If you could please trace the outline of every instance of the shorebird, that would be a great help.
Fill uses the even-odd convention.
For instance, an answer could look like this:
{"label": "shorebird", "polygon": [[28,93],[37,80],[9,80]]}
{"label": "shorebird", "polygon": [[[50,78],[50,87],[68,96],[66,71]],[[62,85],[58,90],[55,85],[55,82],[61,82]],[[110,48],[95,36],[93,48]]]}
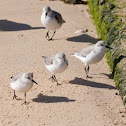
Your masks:
{"label": "shorebird", "polygon": [[97,43],[85,48],[84,48],[80,51],[76,51],[71,55],[77,58],[82,61],[85,65],[84,69],[86,73],[86,78],[92,78],[88,76],[89,70],[89,65],[92,64],[99,63],[97,62],[101,61],[105,54],[105,48],[107,48],[112,49],[112,48],[106,45],[104,41],[98,41]]}
{"label": "shorebird", "polygon": [[66,71],[66,69],[68,66],[68,59],[67,61],[66,57],[64,53],[56,53],[58,54],[52,56],[46,57],[48,56],[42,56],[43,62],[44,60],[45,65],[48,70],[52,75],[49,79],[52,79],[52,81],[56,81],[58,86],[59,84],[56,78],[55,74],[62,73],[65,69]]}
{"label": "shorebird", "polygon": [[34,81],[33,78],[33,73],[28,72],[26,73],[18,73],[12,76],[11,79],[10,85],[14,92],[14,94],[13,99],[17,99],[18,101],[15,91],[17,92],[21,92],[24,93],[25,99],[24,103],[22,104],[26,104],[27,103],[26,100],[26,94],[32,87],[34,82],[36,84],[38,83]]}
{"label": "shorebird", "polygon": [[[65,22],[62,17],[61,14],[53,10],[50,10],[52,9],[48,6],[44,6],[46,7],[43,7],[43,11],[41,17],[41,23],[42,23],[44,27],[47,27],[45,28],[49,30],[48,31],[46,35],[46,39],[48,37],[49,38],[51,39],[47,39],[49,40],[53,40],[54,34],[55,34],[57,29],[58,29],[62,26],[63,22],[64,24]],[[50,30],[54,30],[54,32],[51,38],[49,37],[49,32]]]}

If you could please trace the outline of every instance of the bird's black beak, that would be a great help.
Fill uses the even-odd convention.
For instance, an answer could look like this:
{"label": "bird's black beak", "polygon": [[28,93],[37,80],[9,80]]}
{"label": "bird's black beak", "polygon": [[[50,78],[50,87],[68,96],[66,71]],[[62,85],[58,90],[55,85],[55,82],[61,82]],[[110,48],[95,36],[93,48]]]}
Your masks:
{"label": "bird's black beak", "polygon": [[112,49],[114,48],[112,48],[107,45],[105,45],[106,48]]}
{"label": "bird's black beak", "polygon": [[29,77],[27,78],[32,81],[34,83],[38,85],[38,83]]}
{"label": "bird's black beak", "polygon": [[38,85],[38,83],[32,79],[31,81],[36,84]]}

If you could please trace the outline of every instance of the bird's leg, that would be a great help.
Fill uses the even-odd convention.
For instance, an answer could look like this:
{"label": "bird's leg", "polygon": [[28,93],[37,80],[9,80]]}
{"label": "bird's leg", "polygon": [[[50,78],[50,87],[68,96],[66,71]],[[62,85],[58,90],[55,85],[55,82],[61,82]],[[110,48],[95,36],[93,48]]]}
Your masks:
{"label": "bird's leg", "polygon": [[89,72],[89,64],[87,67],[87,75]]}
{"label": "bird's leg", "polygon": [[14,99],[18,100],[22,100],[19,98],[17,98],[15,91],[14,89],[13,101]]}
{"label": "bird's leg", "polygon": [[18,100],[14,89],[13,101],[14,99]]}
{"label": "bird's leg", "polygon": [[53,80],[51,81],[54,82],[55,80],[54,75],[52,75],[49,79]]}
{"label": "bird's leg", "polygon": [[49,35],[49,30],[46,35],[46,39],[47,37],[50,38]]}
{"label": "bird's leg", "polygon": [[25,106],[27,102],[26,101],[26,93],[24,94],[25,100],[23,104],[25,104]]}
{"label": "bird's leg", "polygon": [[[89,65],[87,65],[85,66],[86,78],[93,78],[89,76],[88,77],[89,69]],[[86,66],[87,66],[87,67],[86,68]]]}
{"label": "bird's leg", "polygon": [[57,86],[60,85],[57,80],[55,75],[53,76],[56,82],[57,82]]}
{"label": "bird's leg", "polygon": [[51,41],[52,40],[53,41],[54,34],[56,33],[56,30],[55,30],[51,38],[47,40]]}
{"label": "bird's leg", "polygon": [[86,75],[86,79],[88,77],[87,72],[86,65],[84,68]]}
{"label": "bird's leg", "polygon": [[57,80],[55,75],[53,75],[48,79],[51,79],[53,83],[54,81],[57,82],[57,85],[60,85]]}

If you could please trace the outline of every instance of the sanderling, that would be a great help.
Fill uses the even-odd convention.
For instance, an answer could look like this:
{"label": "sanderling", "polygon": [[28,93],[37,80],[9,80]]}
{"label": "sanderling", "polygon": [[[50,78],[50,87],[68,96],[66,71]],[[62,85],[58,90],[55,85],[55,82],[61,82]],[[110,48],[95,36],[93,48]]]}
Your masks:
{"label": "sanderling", "polygon": [[56,55],[50,56],[49,57],[43,56],[42,57],[43,60],[47,69],[49,70],[52,75],[50,79],[52,79],[52,81],[56,81],[58,86],[59,84],[56,78],[55,74],[62,73],[68,66],[68,59],[67,61],[66,57],[64,53],[57,53]]}
{"label": "sanderling", "polygon": [[98,41],[97,43],[88,47],[84,48],[80,51],[76,51],[71,55],[74,56],[80,60],[85,64],[85,69],[84,67],[86,74],[86,78],[92,78],[88,76],[89,70],[89,64],[94,64],[100,61],[101,61],[105,54],[105,47],[111,49],[112,49],[112,48],[104,44],[106,43],[103,41]]}
{"label": "sanderling", "polygon": [[11,79],[10,85],[13,90],[14,90],[14,94],[13,99],[17,99],[18,100],[16,95],[15,92],[15,91],[24,93],[25,97],[25,100],[23,104],[26,104],[26,94],[32,87],[34,82],[36,84],[38,83],[34,81],[33,78],[33,73],[27,72],[29,73],[18,73],[12,76]]}
{"label": "sanderling", "polygon": [[41,16],[41,22],[45,28],[46,27],[48,30],[48,31],[46,35],[46,39],[48,37],[49,38],[49,32],[50,30],[54,30],[54,32],[51,38],[49,39],[47,40],[53,40],[54,34],[55,34],[57,29],[58,29],[62,26],[63,22],[64,24],[65,22],[62,18],[61,14],[53,10],[50,10],[52,9],[48,6],[46,6],[43,8],[43,12]]}

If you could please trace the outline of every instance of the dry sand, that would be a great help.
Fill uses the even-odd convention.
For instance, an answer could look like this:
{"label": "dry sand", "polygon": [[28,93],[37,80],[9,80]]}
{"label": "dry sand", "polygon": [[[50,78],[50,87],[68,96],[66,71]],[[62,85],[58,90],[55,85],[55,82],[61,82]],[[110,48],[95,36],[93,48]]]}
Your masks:
{"label": "dry sand", "polygon": [[[114,95],[119,92],[115,88],[114,82],[110,77],[110,71],[106,62],[105,58],[100,62],[96,65],[91,65],[90,74],[93,78],[91,79],[87,79],[84,70],[84,66],[82,62],[75,58],[70,56],[71,53],[76,50],[79,50],[96,42],[97,40],[97,35],[94,27],[89,17],[90,16],[87,10],[89,8],[85,5],[69,5],[62,3],[64,2],[56,1],[24,0],[0,0],[0,61],[0,78],[1,76],[0,85],[0,126],[47,126],[112,126],[116,125],[118,126],[122,126],[126,125],[126,117],[124,107],[121,99],[119,95]],[[33,87],[27,94],[27,101],[30,103],[27,105],[22,105],[24,96],[23,94],[17,93],[18,97],[22,98],[22,100],[16,101],[17,100],[12,100],[13,92],[10,87],[10,76],[18,72],[28,72],[26,71],[34,72],[34,78],[39,84],[39,86],[35,85]],[[45,4],[50,6],[57,11],[61,13],[63,17],[66,22],[57,32],[54,37],[55,41],[47,41],[45,37],[47,30],[43,28],[40,19],[42,8]],[[42,55],[50,55],[59,52],[64,52],[69,60],[69,66],[67,70],[63,73],[57,76],[59,82],[63,85],[57,86],[55,82],[53,84],[48,78],[52,75],[47,71],[41,58]],[[88,32],[83,34],[75,34],[74,32],[80,29],[88,29]]]}

